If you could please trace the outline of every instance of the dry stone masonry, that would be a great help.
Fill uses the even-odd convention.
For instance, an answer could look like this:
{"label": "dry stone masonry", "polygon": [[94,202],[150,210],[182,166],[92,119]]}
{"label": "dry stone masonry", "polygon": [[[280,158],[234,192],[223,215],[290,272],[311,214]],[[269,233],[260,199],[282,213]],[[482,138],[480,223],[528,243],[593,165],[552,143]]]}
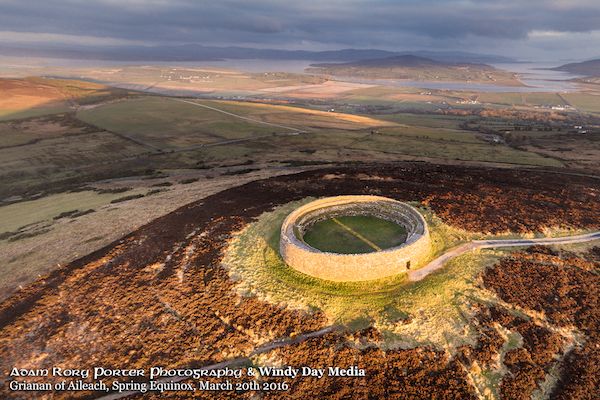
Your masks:
{"label": "dry stone masonry", "polygon": [[[280,253],[286,263],[291,267],[305,274],[322,279],[339,282],[346,281],[360,281],[371,280],[395,275],[420,266],[429,258],[431,251],[431,244],[427,225],[421,214],[410,205],[388,198],[377,196],[338,196],[320,199],[307,204],[293,211],[284,221],[281,228]],[[323,252],[308,245],[302,238],[307,229],[318,221],[344,215],[368,215],[398,223],[407,229],[407,238],[404,244],[394,247],[365,254],[346,254]]]}

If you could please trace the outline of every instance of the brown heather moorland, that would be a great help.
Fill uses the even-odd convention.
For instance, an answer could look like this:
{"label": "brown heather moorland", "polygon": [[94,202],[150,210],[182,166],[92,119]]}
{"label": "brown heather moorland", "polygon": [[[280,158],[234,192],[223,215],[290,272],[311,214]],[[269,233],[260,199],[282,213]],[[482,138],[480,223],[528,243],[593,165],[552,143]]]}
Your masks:
{"label": "brown heather moorland", "polygon": [[[348,194],[375,194],[427,204],[443,221],[455,227],[482,232],[533,232],[552,227],[597,229],[600,223],[599,183],[594,178],[539,172],[404,163],[400,164],[338,167],[257,181],[229,189],[183,207],[140,228],[115,243],[55,271],[0,303],[0,365],[3,370],[16,366],[30,368],[61,366],[131,368],[201,366],[249,354],[257,347],[276,339],[316,330],[329,324],[322,313],[296,311],[251,297],[242,297],[233,290],[234,283],[220,263],[228,237],[272,207],[309,196]],[[383,351],[375,346],[378,335],[366,330],[360,347],[349,333],[333,333],[272,352],[273,356],[289,363],[362,365],[370,371],[367,379],[353,379],[354,386],[341,379],[298,380],[286,395],[271,393],[269,397],[302,398],[309,392],[320,398],[347,398],[350,394],[365,398],[456,398],[471,398],[477,396],[466,371],[473,360],[491,364],[501,343],[492,335],[488,341],[453,358],[439,350],[427,348]],[[594,341],[597,334],[597,276],[590,270],[597,269],[597,261],[588,261],[569,253],[566,260],[577,260],[574,265],[560,261],[564,255],[551,255],[559,265],[550,267],[526,258],[543,256],[522,252],[485,274],[484,283],[506,301],[533,310],[545,310],[551,323],[562,325],[572,321]],[[501,392],[506,399],[516,392],[529,393],[563,354],[563,340],[546,327],[499,309],[480,310],[482,334],[500,324],[523,335],[523,347],[505,355],[505,363],[510,372],[502,381]],[[561,378],[564,387],[584,398],[595,378],[593,358],[598,348],[586,346],[566,355]],[[10,393],[4,387],[3,398],[35,398],[37,393]],[[503,279],[498,271],[511,269],[517,280]],[[547,297],[547,292],[557,291],[559,309]],[[51,398],[74,398],[74,394],[56,394]],[[546,280],[529,265],[554,278]],[[77,392],[80,398],[94,397],[90,393]],[[534,284],[547,289],[536,291]]]}
{"label": "brown heather moorland", "polygon": [[[494,291],[505,301],[523,308],[543,313],[550,322],[559,327],[576,327],[585,337],[585,342],[574,347],[566,356],[561,367],[560,379],[552,394],[553,399],[596,399],[600,397],[600,285],[598,254],[600,254],[600,247],[594,247],[583,258],[567,252],[557,252],[542,248],[531,248],[525,252],[518,252],[503,260],[484,274],[485,285]],[[524,391],[532,383],[517,382],[509,380],[504,382],[502,387],[505,398],[511,398],[515,393]],[[539,358],[549,360],[548,354],[529,350],[532,359]],[[514,365],[516,369],[520,368],[517,356]]]}

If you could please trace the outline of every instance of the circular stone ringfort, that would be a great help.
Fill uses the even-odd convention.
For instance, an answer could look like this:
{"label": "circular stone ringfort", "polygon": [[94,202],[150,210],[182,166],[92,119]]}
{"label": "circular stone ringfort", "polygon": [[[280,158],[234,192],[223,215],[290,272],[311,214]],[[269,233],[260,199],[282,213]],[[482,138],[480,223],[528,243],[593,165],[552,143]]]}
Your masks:
{"label": "circular stone ringfort", "polygon": [[422,265],[430,257],[431,245],[428,229],[425,220],[417,210],[408,204],[380,196],[360,196],[328,197],[311,202],[297,209],[287,216],[281,228],[280,253],[287,265],[305,274],[322,279],[339,282],[348,281],[366,281],[395,275]]}

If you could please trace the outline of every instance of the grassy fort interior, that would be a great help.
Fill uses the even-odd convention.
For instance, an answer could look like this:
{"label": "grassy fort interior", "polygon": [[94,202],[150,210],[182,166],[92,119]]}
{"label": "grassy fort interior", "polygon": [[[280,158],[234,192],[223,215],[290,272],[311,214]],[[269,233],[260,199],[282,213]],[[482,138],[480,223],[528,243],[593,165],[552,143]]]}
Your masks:
{"label": "grassy fort interior", "polygon": [[353,216],[340,216],[315,222],[303,236],[303,240],[311,246],[322,251],[337,253],[367,253],[401,245],[406,239],[406,228],[394,222],[368,215],[355,215]]}

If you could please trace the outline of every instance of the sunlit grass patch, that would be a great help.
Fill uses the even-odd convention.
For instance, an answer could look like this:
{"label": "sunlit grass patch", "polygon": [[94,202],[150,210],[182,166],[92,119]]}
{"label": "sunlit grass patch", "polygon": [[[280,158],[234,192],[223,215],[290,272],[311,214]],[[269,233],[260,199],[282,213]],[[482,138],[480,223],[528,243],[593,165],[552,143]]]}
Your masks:
{"label": "sunlit grass patch", "polygon": [[372,252],[400,245],[406,240],[406,228],[396,223],[372,216],[355,215],[337,217],[319,221],[312,225],[304,235],[304,241],[311,246],[323,251],[347,254]]}

